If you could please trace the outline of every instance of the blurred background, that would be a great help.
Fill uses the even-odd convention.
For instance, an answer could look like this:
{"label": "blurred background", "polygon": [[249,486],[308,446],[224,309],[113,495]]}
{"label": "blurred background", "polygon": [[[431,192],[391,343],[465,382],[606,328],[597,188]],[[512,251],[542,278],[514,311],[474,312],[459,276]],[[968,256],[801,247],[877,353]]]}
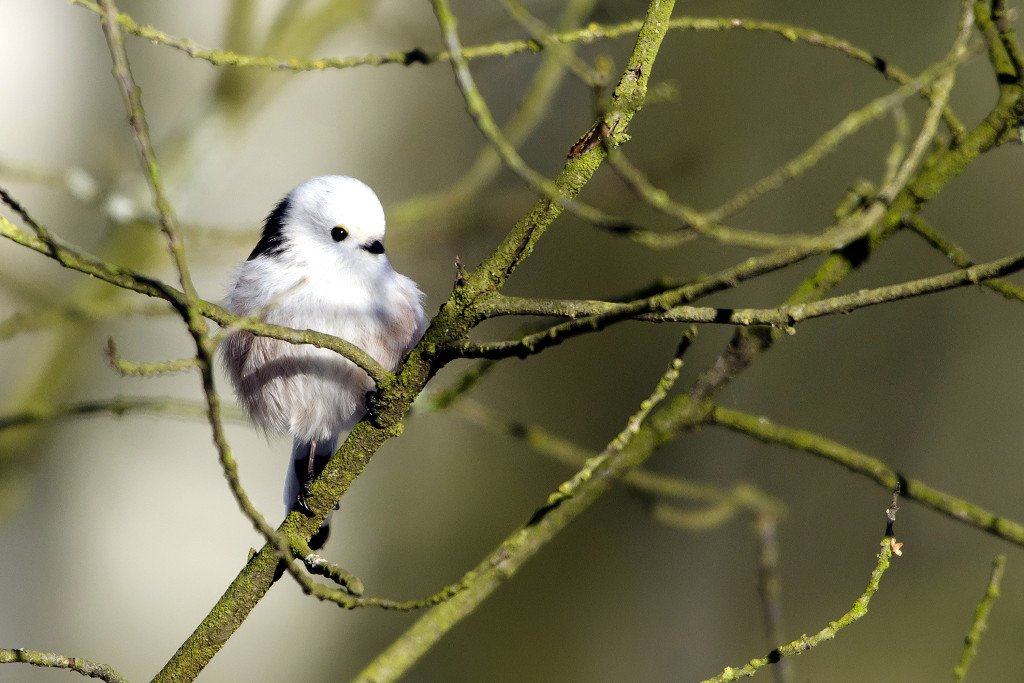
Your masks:
{"label": "blurred background", "polygon": [[[448,64],[367,67],[296,74],[222,68],[128,35],[127,44],[176,211],[187,227],[190,263],[201,295],[220,300],[231,268],[249,254],[264,216],[284,193],[309,176],[333,172],[358,176],[375,188],[388,212],[390,259],[426,291],[430,313],[449,295],[456,256],[473,267],[530,207],[535,195],[510,173],[474,166],[486,144],[467,116]],[[160,415],[94,416],[0,430],[0,646],[49,650],[109,663],[133,681],[151,678],[205,615],[260,540],[232,501],[203,420]],[[623,488],[607,495],[417,664],[409,680],[695,680],[767,652],[756,586],[756,543],[749,514],[707,532],[684,532],[653,521],[649,501]],[[976,287],[804,323],[720,394],[720,402],[828,436],[883,459],[905,473],[1013,519],[1024,520],[1021,445],[1024,441],[1020,305]],[[149,207],[97,15],[57,0],[0,0],[0,49],[6,105],[0,113],[0,182],[53,232],[86,250],[168,280],[174,276],[149,219]],[[762,34],[672,32],[654,66],[654,98],[633,121],[627,154],[656,184],[698,209],[715,206],[801,151],[851,110],[894,88],[873,69],[832,52]],[[459,578],[532,513],[572,471],[452,411],[413,413],[402,438],[388,443],[345,497],[325,553],[364,580],[370,596],[422,597]],[[971,673],[977,681],[1020,681],[1018,660],[1024,628],[1024,557],[1019,549],[906,501],[896,524],[904,549],[863,620],[793,662],[798,681],[929,681],[949,677],[996,553],[1009,554],[1005,583]],[[745,481],[786,502],[780,529],[785,640],[816,632],[850,608],[873,568],[890,494],[839,467],[710,427],[676,438],[648,462],[651,470],[727,487]],[[0,318],[74,304],[83,311],[1,340],[0,414],[113,396],[201,399],[195,375],[127,379],[112,371],[103,354],[111,336],[127,359],[153,361],[190,355],[191,343],[181,325],[154,302],[116,291],[7,241],[0,243]],[[505,360],[464,400],[598,450],[617,433],[659,376],[678,341],[679,328],[632,323],[571,341],[525,361]],[[199,44],[275,55],[346,56],[442,46],[432,12],[426,2],[123,2],[119,6],[138,20]],[[354,675],[418,615],[344,610],[311,600],[287,578],[276,585],[201,676],[204,681],[344,680]],[[683,280],[730,265],[752,253],[697,241],[658,253],[564,216],[508,285],[509,294],[606,299],[650,284],[657,276]],[[756,16],[836,33],[914,74],[945,55],[955,32],[958,2],[691,1],[677,3],[676,16]],[[1006,145],[975,162],[923,214],[980,262],[1020,250],[1022,150]],[[808,174],[733,216],[730,225],[769,231],[815,231],[830,223],[834,205],[854,180],[880,178],[895,127],[885,118],[860,132]],[[570,74],[555,83],[521,149],[528,162],[550,176],[594,118],[594,92]],[[276,524],[289,445],[235,419],[229,433],[245,487]],[[844,292],[947,271],[949,262],[912,235],[899,235],[842,285]],[[546,56],[528,54],[473,60],[471,68],[500,123],[515,117]],[[525,37],[497,2],[453,2],[465,45]],[[951,103],[969,127],[989,110],[997,96],[991,68],[982,56],[961,67]],[[814,266],[806,263],[709,300],[716,305],[775,306]],[[668,228],[605,167],[586,188],[584,200]],[[706,328],[687,358],[684,383],[715,358],[731,330]],[[598,0],[578,24],[642,18],[646,2]],[[583,60],[609,59],[620,73],[633,43],[628,36],[579,47]],[[5,666],[0,680],[65,681],[72,673]],[[556,26],[566,3],[543,0],[525,6]],[[317,18],[274,33],[286,4]],[[496,340],[517,330],[520,320],[485,325],[478,338]],[[430,385],[442,388],[468,365],[455,363]],[[905,107],[916,132],[923,106],[911,99]],[[240,30],[235,17],[254,11],[253,31]]]}

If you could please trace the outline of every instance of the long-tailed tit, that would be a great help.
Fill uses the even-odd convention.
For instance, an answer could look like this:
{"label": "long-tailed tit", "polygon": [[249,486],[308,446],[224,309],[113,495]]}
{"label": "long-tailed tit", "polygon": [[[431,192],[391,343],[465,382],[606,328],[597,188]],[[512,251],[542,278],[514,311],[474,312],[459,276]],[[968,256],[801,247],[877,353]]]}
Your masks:
{"label": "long-tailed tit", "polygon": [[[394,271],[384,251],[385,217],[375,192],[357,179],[343,176],[326,176],[309,179],[287,194],[267,217],[260,240],[248,258],[234,272],[226,307],[234,313],[293,328],[315,330],[342,338],[360,347],[387,369],[394,370],[402,358],[421,337],[426,325],[421,293],[413,281]],[[254,335],[243,330],[231,332],[223,344],[222,359],[240,400],[253,421],[268,432],[290,433],[294,442],[284,495],[287,510],[307,510],[305,500],[311,482],[335,451],[339,436],[353,428],[366,412],[366,396],[374,384],[366,373],[334,351]],[[313,543],[321,546],[327,535],[327,522]]]}

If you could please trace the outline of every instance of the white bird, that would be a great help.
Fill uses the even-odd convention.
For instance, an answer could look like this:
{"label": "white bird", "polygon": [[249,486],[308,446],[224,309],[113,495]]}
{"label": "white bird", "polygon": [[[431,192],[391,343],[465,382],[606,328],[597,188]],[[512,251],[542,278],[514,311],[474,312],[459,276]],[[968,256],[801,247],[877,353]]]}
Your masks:
{"label": "white bird", "polygon": [[[262,236],[246,261],[236,268],[227,301],[229,311],[287,327],[320,331],[353,343],[391,371],[423,335],[426,325],[422,294],[413,281],[394,271],[384,251],[385,216],[375,192],[358,180],[343,176],[321,176],[306,181],[287,194],[267,217]],[[285,484],[285,508],[308,511],[305,500],[311,482],[334,453],[340,435],[351,430],[366,413],[366,397],[375,385],[365,372],[335,352],[310,345],[299,345],[238,330],[231,332],[223,344],[222,359],[239,398],[253,422],[268,432],[291,434],[293,438],[292,458]],[[328,522],[310,544],[318,548],[326,539]]]}

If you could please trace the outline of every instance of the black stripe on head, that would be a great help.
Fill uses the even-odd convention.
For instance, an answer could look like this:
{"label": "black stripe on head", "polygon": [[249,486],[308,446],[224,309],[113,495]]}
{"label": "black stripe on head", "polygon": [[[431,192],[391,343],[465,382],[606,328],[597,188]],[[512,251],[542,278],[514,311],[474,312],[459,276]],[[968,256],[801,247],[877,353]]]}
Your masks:
{"label": "black stripe on head", "polygon": [[262,255],[272,256],[281,253],[285,247],[285,238],[283,230],[283,223],[290,207],[289,197],[285,196],[266,218],[261,237],[257,244],[247,259],[252,260]]}

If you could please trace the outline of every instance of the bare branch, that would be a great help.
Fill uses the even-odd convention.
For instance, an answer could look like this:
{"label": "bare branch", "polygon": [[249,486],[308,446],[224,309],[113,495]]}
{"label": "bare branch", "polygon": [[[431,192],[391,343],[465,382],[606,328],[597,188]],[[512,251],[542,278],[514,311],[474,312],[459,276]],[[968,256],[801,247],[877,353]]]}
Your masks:
{"label": "bare branch", "polygon": [[50,652],[35,651],[17,648],[13,649],[0,649],[0,664],[19,663],[24,663],[43,668],[58,668],[73,671],[87,677],[97,678],[110,683],[128,683],[126,679],[109,666],[86,659],[62,655]]}
{"label": "bare branch", "polygon": [[804,636],[788,644],[780,646],[764,657],[753,659],[743,667],[736,668],[728,667],[719,675],[705,680],[704,683],[723,683],[754,675],[758,670],[783,658],[803,653],[827,641],[832,640],[839,631],[849,626],[867,614],[868,607],[871,599],[878,590],[881,578],[890,565],[890,559],[893,553],[891,537],[886,536],[881,543],[881,549],[877,556],[877,561],[865,590],[857,599],[851,609],[813,636]]}
{"label": "bare branch", "polygon": [[[652,322],[711,323],[743,326],[764,325],[786,329],[800,322],[824,316],[849,313],[862,308],[928,295],[961,287],[982,284],[994,278],[1020,271],[1024,266],[1024,251],[994,261],[973,265],[951,272],[800,304],[787,304],[770,309],[676,306],[657,313],[659,301],[653,298],[622,304],[602,301],[539,299],[499,296],[487,300],[481,307],[485,318],[505,315],[553,316],[574,319],[603,316],[613,316],[628,311],[629,315],[616,321],[637,320]],[[562,325],[542,330],[515,341],[470,346],[470,355],[492,357],[488,354],[499,350],[510,355],[520,355],[517,346],[533,352],[542,348],[543,340],[560,334],[564,338],[589,331],[587,327]]]}
{"label": "bare branch", "polygon": [[921,481],[904,475],[883,461],[809,431],[798,429],[777,424],[764,417],[756,416],[720,406],[713,406],[708,413],[709,422],[752,437],[767,443],[781,445],[825,459],[872,480],[888,490],[893,490],[898,486],[903,497],[920,503],[955,520],[1024,548],[1024,525],[1007,518],[999,516],[969,501],[935,489]]}
{"label": "bare branch", "polygon": [[[109,414],[118,417],[134,413],[140,413],[185,418],[206,418],[206,404],[167,398],[152,398],[137,396],[90,400],[51,407],[30,409],[0,417],[0,430],[72,417]],[[237,422],[248,422],[240,411],[225,411],[225,418]]]}
{"label": "bare branch", "polygon": [[974,617],[968,634],[965,638],[964,649],[960,661],[953,671],[954,681],[962,681],[966,676],[968,670],[976,654],[982,636],[987,627],[988,617],[995,602],[1000,595],[1000,585],[1004,574],[1006,555],[997,555],[993,560],[990,578],[984,594],[976,608]]}
{"label": "bare branch", "polygon": [[[357,680],[378,682],[395,680],[457,623],[473,612],[479,604],[507,580],[562,529],[575,519],[605,492],[613,482],[642,464],[661,440],[666,440],[678,431],[679,426],[666,424],[651,427],[658,417],[651,412],[666,396],[678,377],[683,355],[688,348],[691,335],[685,335],[672,361],[651,394],[627,422],[625,427],[600,454],[588,460],[583,468],[554,491],[526,524],[514,532],[468,574],[472,579],[466,588],[446,602],[422,616],[414,625],[375,658],[360,674]],[[664,10],[656,0],[650,4],[649,17],[660,10],[671,12],[672,2]],[[697,419],[697,410],[684,416],[677,416],[679,425]],[[658,413],[673,411],[671,405]]]}

